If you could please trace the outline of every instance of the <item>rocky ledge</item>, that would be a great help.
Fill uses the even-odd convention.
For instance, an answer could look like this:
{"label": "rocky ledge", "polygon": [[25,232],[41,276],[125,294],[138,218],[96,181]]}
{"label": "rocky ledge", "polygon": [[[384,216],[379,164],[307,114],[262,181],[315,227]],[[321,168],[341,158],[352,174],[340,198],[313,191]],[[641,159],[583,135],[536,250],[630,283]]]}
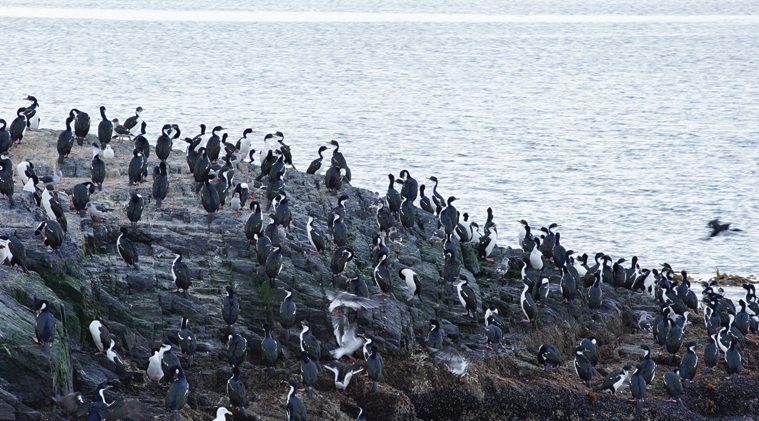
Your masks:
{"label": "rocky ledge", "polygon": [[[253,419],[285,420],[286,381],[300,382],[298,335],[286,339],[278,321],[284,290],[271,288],[242,229],[249,214],[238,217],[225,207],[210,225],[192,184],[183,152],[174,151],[169,159],[171,191],[160,209],[151,201],[130,236],[140,254],[140,269],[127,268],[115,250],[120,227],[129,225],[124,208],[133,191],[149,198],[152,184],[127,186],[126,171],[133,145],[113,142],[116,158],[106,161],[107,177],[103,190],[94,194],[91,200],[112,210],[101,222],[67,211],[68,231],[61,253],[47,253],[34,231],[45,215],[15,177],[17,206],[10,210],[8,201],[0,201],[0,235],[16,234],[26,248],[28,274],[4,265],[0,271],[0,420],[70,419],[51,397],[78,390],[89,398],[97,383],[109,382],[113,396],[141,400],[151,411],[133,416],[171,418],[162,403],[166,388],[146,381],[147,359],[156,340],[168,338],[176,343],[181,318],[186,316],[201,345],[193,366],[186,369],[191,394],[181,418],[205,421],[214,417],[217,406],[229,406],[225,385],[232,372],[225,358],[226,327],[219,313],[226,285],[234,286],[242,306],[236,330],[248,339],[251,350],[241,375],[248,392],[247,414]],[[464,310],[441,280],[443,252],[429,239],[437,225],[434,216],[418,209],[415,229],[404,231],[399,253],[390,253],[391,274],[409,266],[417,272],[422,284],[421,300],[405,301],[410,294],[396,276],[393,296],[377,297],[380,307],[364,311],[358,323],[363,330],[385,340],[381,347],[386,383],[374,394],[360,378],[352,381],[345,394],[336,394],[331,373],[321,372],[313,398],[303,397],[311,420],[354,420],[358,413],[357,401],[366,402],[370,421],[390,420],[591,419],[646,420],[751,419],[759,418],[759,384],[755,370],[757,338],[747,336],[744,370],[737,385],[726,380],[723,366],[703,377],[703,358],[699,360],[698,376],[683,398],[686,410],[669,401],[660,378],[668,370],[667,356],[653,352],[658,371],[642,412],[627,400],[629,389],[623,389],[619,398],[589,390],[579,383],[571,363],[574,348],[588,335],[598,338],[601,376],[642,359],[636,310],[657,311],[653,298],[603,285],[602,314],[593,316],[581,297],[572,308],[561,302],[556,271],[543,273],[551,279],[549,298],[539,308],[537,325],[523,323],[518,299],[523,286],[518,270],[512,269],[503,282],[495,271],[495,263],[477,260],[472,245],[455,243],[464,263],[461,272],[475,283],[483,308],[494,303],[503,316],[504,345],[500,352],[487,351],[483,325],[459,314]],[[299,319],[308,319],[315,334],[323,342],[323,361],[336,346],[325,292],[346,287],[346,278],[334,276],[330,270],[331,248],[320,254],[310,253],[305,228],[308,212],[315,214],[322,229],[337,197],[324,189],[323,177],[287,170],[286,189],[293,218],[282,252],[284,267],[274,286],[292,286]],[[370,293],[380,292],[372,285],[371,238],[377,227],[372,205],[378,194],[345,183],[339,193],[351,196],[346,205],[347,239],[357,254],[345,272],[358,272],[370,285]],[[463,377],[434,367],[423,344],[432,317],[440,319],[449,344],[460,350],[471,363]],[[25,158],[33,162],[38,176],[55,170],[57,130],[28,132],[23,144],[10,149],[15,166]],[[33,341],[35,299],[48,299],[59,322],[52,353],[48,356]],[[65,177],[59,187],[59,197],[67,203],[74,185],[89,180],[90,146],[77,146],[61,168]],[[125,365],[121,366],[96,353],[87,327],[94,318],[102,321],[114,336]],[[264,373],[260,362],[260,341],[265,321],[275,326],[273,335],[280,345],[279,368],[273,379]],[[181,249],[193,277],[189,295],[175,294],[170,268],[176,248]],[[537,362],[535,351],[543,343],[551,343],[561,351],[566,364],[547,373]],[[704,320],[698,316],[686,330],[683,343],[694,340],[704,347]],[[520,256],[522,251],[497,246],[492,256],[497,263],[505,256]],[[252,179],[258,170],[239,164],[235,180]],[[500,243],[516,247],[516,236],[502,231]],[[496,215],[496,220],[514,220],[518,215]],[[158,162],[151,154],[151,169]]]}

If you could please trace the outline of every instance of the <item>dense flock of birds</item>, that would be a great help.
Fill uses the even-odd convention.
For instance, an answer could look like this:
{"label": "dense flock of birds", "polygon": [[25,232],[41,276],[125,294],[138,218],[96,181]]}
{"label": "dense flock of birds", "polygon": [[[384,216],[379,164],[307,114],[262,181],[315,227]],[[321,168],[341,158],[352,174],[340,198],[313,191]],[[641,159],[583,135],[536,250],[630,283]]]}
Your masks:
{"label": "dense flock of birds", "polygon": [[[757,330],[759,306],[753,285],[745,284],[746,295],[737,308],[718,285],[703,283],[702,299],[698,300],[685,270],[677,274],[668,263],[660,269],[642,269],[634,256],[629,267],[603,253],[578,256],[563,246],[557,223],[534,231],[525,220],[521,220],[517,239],[525,257],[505,257],[495,268],[502,280],[513,265],[520,266],[524,287],[518,299],[526,323],[536,323],[539,307],[550,296],[549,277],[559,270],[561,299],[571,308],[580,300],[590,318],[601,312],[603,302],[602,283],[651,296],[661,309],[651,321],[645,311],[640,312],[639,328],[653,333],[654,342],[671,356],[662,382],[673,399],[681,403],[680,396],[697,374],[696,342],[687,343],[678,367],[674,356],[683,349],[683,336],[690,314],[703,314],[709,337],[702,354],[708,371],[716,367],[722,352],[728,377],[736,381],[742,368],[744,336]],[[168,158],[177,142],[186,143],[186,161],[200,201],[211,225],[214,213],[227,204],[238,217],[249,199],[251,212],[243,231],[273,288],[283,267],[281,251],[293,220],[287,197],[286,172],[293,165],[292,154],[281,132],[266,134],[261,149],[253,149],[250,128],[235,142],[230,141],[224,127],[215,125],[208,133],[204,124],[196,136],[180,139],[181,130],[176,124],[165,124],[153,150],[160,163],[153,170],[152,198],[158,208],[169,195]],[[474,281],[460,272],[462,262],[455,242],[472,243],[480,259],[490,261],[499,236],[491,208],[481,234],[479,225],[455,208],[453,195],[445,199],[438,191],[438,181],[433,175],[431,196],[425,195],[425,189],[405,169],[397,177],[390,173],[386,195],[375,202],[377,231],[373,236],[371,255],[374,283],[382,295],[392,297],[395,273],[408,289],[408,300],[422,300],[422,285],[413,267],[392,271],[388,259],[391,249],[398,254],[404,233],[416,226],[416,212],[433,214],[439,223],[430,240],[441,247],[444,259],[441,283],[458,300],[473,323],[480,323],[479,315],[485,308],[483,322],[487,349],[500,352],[504,320],[495,304],[484,305],[472,285]],[[300,325],[299,341],[303,389],[310,399],[318,373],[326,369],[333,373],[336,391],[345,391],[352,377],[365,371],[374,392],[383,381],[382,338],[363,333],[357,322],[359,312],[378,307],[384,298],[373,298],[359,273],[347,274],[349,290],[327,292],[337,348],[328,352],[334,360],[322,362],[321,341],[313,334],[306,319],[298,320],[293,288],[285,285],[286,297],[280,307],[280,322],[289,341],[291,328]],[[106,117],[106,107],[99,107],[98,142],[92,143],[91,180],[73,187],[70,208],[99,220],[107,215],[103,208],[90,202],[90,195],[103,189],[106,162],[115,158],[110,142],[128,140],[135,144],[128,168],[128,185],[148,182],[148,159],[151,153],[141,106],[122,124]],[[334,146],[324,177],[324,186],[337,197],[336,206],[329,213],[325,231],[316,225],[317,217],[310,213],[305,230],[313,253],[331,253],[327,242],[332,242],[331,273],[341,277],[356,253],[347,240],[350,235],[345,220],[348,195],[339,195],[344,182],[351,181],[351,172],[336,140],[318,149],[318,155],[305,172],[317,175],[323,166],[324,151]],[[61,193],[55,191],[63,172],[37,177],[32,162],[22,161],[16,168],[24,192],[29,192],[48,218],[35,229],[50,253],[60,250],[66,236],[67,221]],[[227,286],[221,313],[228,330],[227,357],[233,373],[227,384],[228,402],[244,416],[247,397],[244,383],[240,379],[240,367],[247,358],[247,339],[234,331],[241,307],[232,286]],[[171,340],[165,339],[152,352],[146,371],[148,380],[168,382],[165,404],[176,420],[189,395],[189,385]],[[30,105],[19,109],[8,131],[5,120],[0,119],[0,191],[15,207],[13,166],[8,153],[15,144],[22,142],[25,131],[39,128],[39,106],[36,98],[29,96]],[[88,404],[78,392],[56,399],[66,410],[80,418],[115,420],[146,407],[137,401],[124,400],[108,403],[104,392],[109,387],[102,383],[94,392],[94,402]],[[629,364],[607,375],[594,390],[607,390],[614,395],[626,381],[639,408],[643,406],[647,388],[655,379],[656,368],[648,344],[643,344],[644,357],[633,370]],[[441,364],[457,375],[465,375],[469,363],[454,346],[449,346],[439,320],[431,318],[425,344],[436,367]],[[63,165],[76,144],[83,146],[91,125],[89,114],[73,108],[57,141],[58,165]],[[587,337],[575,349],[573,366],[581,381],[590,387],[599,361],[596,338]],[[57,323],[48,301],[38,301],[35,339],[49,354]],[[0,262],[26,270],[24,246],[16,236],[0,236]],[[95,319],[88,327],[99,353],[105,353],[111,361],[122,363],[114,349],[115,341],[103,323]],[[279,344],[271,335],[271,326],[264,324],[260,365],[274,378],[278,362]],[[182,319],[178,336],[185,367],[192,367],[197,344],[186,318]],[[187,295],[192,284],[189,268],[176,248],[171,270],[178,292]],[[129,229],[121,226],[116,249],[125,263],[138,271],[139,254],[128,237]],[[290,380],[286,408],[288,420],[306,420],[306,405],[296,394],[299,386]],[[547,371],[563,364],[562,353],[552,344],[543,344],[537,352],[537,360]],[[134,192],[124,207],[133,231],[140,220],[147,201]],[[235,171],[241,164],[259,172],[256,179],[235,183]],[[219,407],[216,420],[221,421],[231,411]],[[262,205],[271,211],[269,224],[264,224]],[[366,407],[360,401],[358,421],[365,419]],[[730,228],[713,220],[712,229],[725,231]],[[361,349],[364,361],[357,362],[352,354]],[[266,202],[255,201],[255,189]]]}

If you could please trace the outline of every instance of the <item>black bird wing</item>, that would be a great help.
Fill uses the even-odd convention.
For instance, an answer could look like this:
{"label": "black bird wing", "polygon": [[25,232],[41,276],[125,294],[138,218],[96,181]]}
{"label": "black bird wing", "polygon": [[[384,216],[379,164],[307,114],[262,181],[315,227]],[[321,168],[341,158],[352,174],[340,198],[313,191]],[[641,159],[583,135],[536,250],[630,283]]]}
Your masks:
{"label": "black bird wing", "polygon": [[147,407],[139,401],[131,400],[118,400],[98,411],[102,419],[109,421],[115,421],[125,417],[133,413],[143,412]]}
{"label": "black bird wing", "polygon": [[54,400],[61,406],[69,413],[76,416],[78,418],[82,418],[86,416],[89,412],[90,404],[85,402],[84,401],[82,395],[78,392],[74,392]]}

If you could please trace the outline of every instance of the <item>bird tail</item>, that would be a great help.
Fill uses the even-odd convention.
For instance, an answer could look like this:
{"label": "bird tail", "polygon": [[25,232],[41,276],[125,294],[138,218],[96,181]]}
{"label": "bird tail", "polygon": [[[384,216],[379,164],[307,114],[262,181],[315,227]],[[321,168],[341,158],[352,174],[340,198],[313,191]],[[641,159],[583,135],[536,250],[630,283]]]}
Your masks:
{"label": "bird tail", "polygon": [[102,191],[102,183],[98,183],[98,191]]}
{"label": "bird tail", "polygon": [[44,351],[45,355],[49,356],[51,353],[51,343],[49,342],[44,342]]}
{"label": "bird tail", "polygon": [[180,416],[179,411],[175,409],[176,410],[172,410],[172,415],[174,420],[180,420]]}
{"label": "bird tail", "polygon": [[683,387],[687,389],[688,387],[689,389],[690,383],[690,379],[685,378],[683,383]]}
{"label": "bird tail", "polygon": [[137,262],[134,262],[133,265],[134,269],[138,271],[140,270],[139,266]]}
{"label": "bird tail", "polygon": [[738,381],[738,374],[736,373],[732,373],[731,378],[732,376],[732,381],[733,383],[737,383]]}
{"label": "bird tail", "polygon": [[12,195],[10,195],[8,196],[9,202],[9,208],[15,208],[16,204],[15,200],[13,199]]}
{"label": "bird tail", "polygon": [[372,381],[372,392],[377,392],[378,388],[378,382],[376,381]]}
{"label": "bird tail", "polygon": [[275,375],[275,368],[273,367],[269,367],[268,371],[267,369],[269,379],[270,378],[273,378]]}
{"label": "bird tail", "polygon": [[289,328],[285,330],[285,338],[288,342],[290,339],[290,330]]}
{"label": "bird tail", "polygon": [[705,374],[709,373],[712,369],[711,367],[706,367],[704,371],[703,370],[703,374]]}
{"label": "bird tail", "polygon": [[57,162],[59,166],[63,165],[64,161],[64,155],[60,155],[59,153],[58,161]]}
{"label": "bird tail", "polygon": [[586,380],[586,382],[585,382],[587,387],[590,388],[591,388],[591,382],[590,380]]}
{"label": "bird tail", "polygon": [[678,397],[676,400],[681,406],[682,408],[686,408],[685,407],[681,399],[681,398]]}
{"label": "bird tail", "polygon": [[188,367],[192,366],[193,364],[193,357],[194,357],[193,355],[189,355],[188,358]]}
{"label": "bird tail", "polygon": [[162,203],[162,199],[160,198],[156,198],[156,207],[160,208]]}
{"label": "bird tail", "polygon": [[671,366],[673,362],[674,358],[674,354],[670,354],[669,359],[668,365],[670,365]]}
{"label": "bird tail", "polygon": [[247,414],[244,407],[244,404],[241,404],[240,408],[239,406],[243,418],[247,418]]}
{"label": "bird tail", "polygon": [[641,399],[637,399],[636,401],[636,405],[638,410],[643,410],[643,400]]}

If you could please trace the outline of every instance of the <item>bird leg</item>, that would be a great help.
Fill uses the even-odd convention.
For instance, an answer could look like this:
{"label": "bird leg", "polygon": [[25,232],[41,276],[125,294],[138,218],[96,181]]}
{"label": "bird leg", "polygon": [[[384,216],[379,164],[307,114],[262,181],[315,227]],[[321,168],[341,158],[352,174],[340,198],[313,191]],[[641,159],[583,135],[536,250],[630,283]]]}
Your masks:
{"label": "bird leg", "polygon": [[495,260],[492,258],[486,257],[485,260],[489,262],[493,262]]}
{"label": "bird leg", "polygon": [[414,296],[412,295],[411,297],[407,298],[407,301],[409,301],[413,300]]}

